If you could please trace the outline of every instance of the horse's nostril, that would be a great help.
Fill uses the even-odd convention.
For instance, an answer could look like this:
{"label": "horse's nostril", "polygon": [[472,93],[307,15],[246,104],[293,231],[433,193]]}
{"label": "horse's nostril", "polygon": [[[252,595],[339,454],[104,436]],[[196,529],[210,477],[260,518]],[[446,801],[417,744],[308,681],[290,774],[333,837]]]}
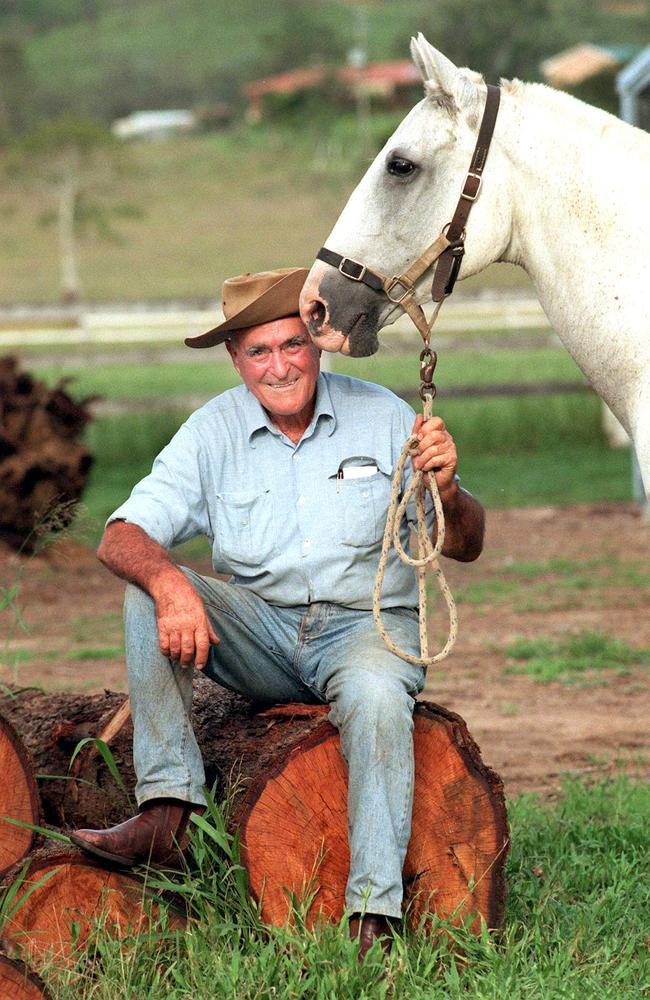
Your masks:
{"label": "horse's nostril", "polygon": [[326,309],[324,304],[317,300],[312,303],[309,314],[310,318],[310,326],[316,329],[320,329],[325,319],[326,313]]}

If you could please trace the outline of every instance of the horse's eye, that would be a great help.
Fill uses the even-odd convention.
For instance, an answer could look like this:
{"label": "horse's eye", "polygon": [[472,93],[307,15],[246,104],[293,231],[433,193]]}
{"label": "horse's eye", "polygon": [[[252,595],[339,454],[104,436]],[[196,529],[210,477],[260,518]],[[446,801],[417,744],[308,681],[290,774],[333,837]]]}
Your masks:
{"label": "horse's eye", "polygon": [[391,175],[399,177],[406,177],[412,174],[417,168],[416,164],[409,160],[402,157],[393,156],[387,163],[387,170]]}

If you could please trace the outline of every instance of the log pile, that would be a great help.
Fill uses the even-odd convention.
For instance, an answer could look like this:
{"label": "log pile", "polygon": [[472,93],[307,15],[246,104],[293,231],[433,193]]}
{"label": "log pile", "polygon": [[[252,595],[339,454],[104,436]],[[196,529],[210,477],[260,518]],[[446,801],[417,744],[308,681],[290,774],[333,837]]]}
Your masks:
{"label": "log pile", "polygon": [[51,1000],[51,996],[41,979],[23,962],[0,953],[0,996],[5,1000]]}
{"label": "log pile", "polygon": [[90,452],[77,440],[91,417],[86,400],[74,402],[65,390],[64,381],[53,389],[20,369],[14,357],[1,357],[0,362],[0,538],[12,546],[30,552],[37,540],[34,529],[45,520],[49,530],[65,527],[71,520],[74,503],[81,497],[93,460]]}
{"label": "log pile", "polygon": [[[289,915],[289,894],[314,893],[307,921],[342,918],[349,861],[346,808],[347,778],[336,731],[327,720],[327,706],[286,705],[260,711],[254,705],[199,675],[195,680],[194,727],[205,762],[208,785],[214,788],[217,800],[231,800],[230,824],[241,833],[242,860],[264,921],[280,925]],[[415,711],[415,797],[412,835],[404,870],[407,921],[415,928],[428,912],[456,921],[466,920],[478,934],[483,920],[492,928],[502,923],[505,896],[504,865],[508,844],[502,782],[485,764],[461,717],[429,702],[418,702]],[[108,742],[125,786],[133,789],[132,728],[125,697],[119,694],[85,695],[24,690],[0,697],[0,712],[7,722],[4,739],[11,742],[19,731],[27,753],[8,755],[19,771],[30,758],[37,772],[42,822],[62,830],[113,825],[131,816],[131,808],[94,743],[85,744],[69,773],[73,780],[56,780],[67,773],[71,756],[79,740],[92,735]],[[71,848],[56,846],[29,854],[29,883],[55,871],[17,912],[12,940],[28,941],[28,953],[37,958],[46,942],[65,958],[72,948],[64,914],[95,914],[102,896],[111,902],[111,919],[117,927],[138,926],[143,918],[137,887],[129,877],[93,864]],[[26,849],[24,839],[12,849],[19,866]],[[0,815],[14,806],[0,804]],[[11,827],[4,823],[0,831],[5,836]],[[32,801],[26,792],[19,801]]]}

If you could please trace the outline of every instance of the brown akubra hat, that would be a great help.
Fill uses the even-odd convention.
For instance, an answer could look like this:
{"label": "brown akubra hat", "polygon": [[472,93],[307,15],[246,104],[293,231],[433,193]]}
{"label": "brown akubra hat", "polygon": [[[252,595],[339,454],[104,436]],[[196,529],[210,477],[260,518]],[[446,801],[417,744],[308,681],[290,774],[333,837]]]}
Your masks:
{"label": "brown akubra hat", "polygon": [[184,339],[186,345],[195,348],[207,348],[221,343],[226,340],[231,332],[299,313],[299,296],[309,271],[307,268],[286,268],[254,273],[246,273],[226,280],[223,285],[222,306],[225,318],[224,322],[202,334]]}

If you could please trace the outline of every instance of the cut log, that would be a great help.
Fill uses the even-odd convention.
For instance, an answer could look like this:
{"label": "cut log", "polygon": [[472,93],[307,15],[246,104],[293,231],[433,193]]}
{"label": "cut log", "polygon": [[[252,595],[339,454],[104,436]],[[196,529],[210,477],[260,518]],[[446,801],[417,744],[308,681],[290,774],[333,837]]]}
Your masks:
{"label": "cut log", "polygon": [[[252,704],[200,676],[195,682],[194,727],[205,762],[208,786],[214,786],[217,799],[232,800],[231,824],[241,829],[243,859],[254,895],[261,901],[263,918],[270,923],[283,923],[289,911],[287,888],[300,896],[309,888],[315,893],[309,919],[313,921],[321,914],[337,921],[342,916],[349,863],[346,808],[347,779],[336,730],[327,722],[327,706],[288,705],[257,712]],[[462,718],[430,702],[417,703],[414,738],[416,769],[413,827],[404,873],[409,919],[414,927],[427,911],[459,921],[472,913],[476,930],[482,917],[491,928],[502,923],[505,896],[504,865],[508,844],[502,782],[483,762]],[[130,719],[119,728],[109,724],[123,706],[124,696],[48,695],[26,692],[0,702],[0,709],[8,713],[38,762],[38,771],[65,774],[76,739],[111,730],[111,748],[128,788],[134,784],[131,750],[132,730]],[[46,820],[60,826],[105,826],[124,821],[130,811],[100,755],[87,753],[75,782],[42,781],[41,788]]]}
{"label": "cut log", "polygon": [[15,357],[2,357],[0,361],[0,539],[27,552],[34,549],[40,530],[54,531],[66,526],[72,520],[74,505],[82,494],[93,460],[91,455],[78,439],[91,415],[86,401],[74,402],[65,390],[63,382],[53,389],[20,371]]}
{"label": "cut log", "polygon": [[[18,905],[3,929],[4,941],[17,947],[33,961],[39,961],[51,955],[59,961],[68,962],[72,960],[74,952],[87,942],[95,922],[109,929],[112,935],[123,936],[144,931],[159,914],[159,907],[147,892],[145,884],[137,879],[100,866],[73,848],[55,845],[41,848],[32,855],[17,898]],[[174,914],[169,921],[170,926],[180,930],[184,922]],[[8,885],[19,871],[15,868],[4,880]]]}
{"label": "cut log", "polygon": [[47,990],[42,980],[21,961],[11,958],[0,953],[0,997],[4,1000],[51,1000],[51,995]]}
{"label": "cut log", "polygon": [[40,815],[38,793],[32,763],[21,740],[13,727],[7,720],[0,717],[0,772],[2,779],[0,786],[0,877],[28,853],[32,846],[35,834],[32,830],[7,822],[6,818],[33,825],[40,823]]}

